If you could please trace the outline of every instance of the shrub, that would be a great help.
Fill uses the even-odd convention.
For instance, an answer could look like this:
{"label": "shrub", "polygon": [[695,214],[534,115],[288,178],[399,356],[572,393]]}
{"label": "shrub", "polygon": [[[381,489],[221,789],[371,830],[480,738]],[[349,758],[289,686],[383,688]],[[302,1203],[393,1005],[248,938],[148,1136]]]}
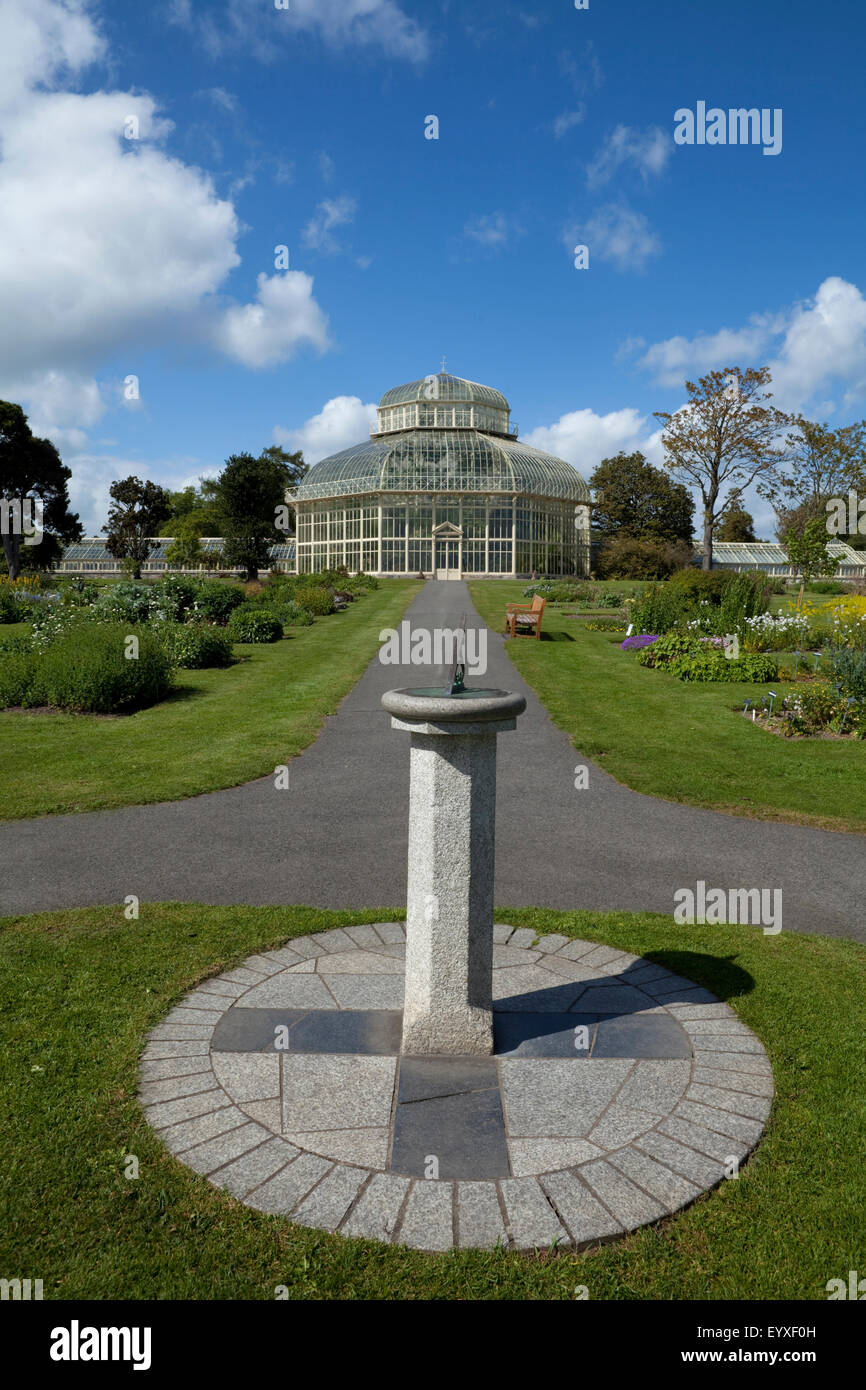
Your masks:
{"label": "shrub", "polygon": [[767,611],[769,607],[769,594],[763,574],[759,572],[748,572],[739,574],[729,574],[725,576],[727,581],[722,590],[720,604],[720,615],[721,631],[731,633],[740,631],[745,620]]}
{"label": "shrub", "polygon": [[87,607],[93,605],[98,599],[100,595],[100,590],[98,585],[79,576],[73,576],[58,586],[62,605],[69,607]]}
{"label": "shrub", "polygon": [[[131,633],[129,624],[80,624],[64,633],[48,646],[32,670],[32,683],[28,694],[30,703],[42,703],[77,712],[107,713],[144,707],[165,697],[172,685],[171,661],[153,632],[143,626]],[[127,638],[134,634],[139,641],[138,659],[126,658]]]}
{"label": "shrub", "polygon": [[283,634],[281,622],[271,613],[252,605],[235,608],[228,622],[228,630],[234,640],[250,644],[270,643],[279,640]]}
{"label": "shrub", "polygon": [[805,587],[811,592],[828,595],[841,595],[847,592],[845,584],[837,580],[813,580]]}
{"label": "shrub", "polygon": [[830,639],[834,647],[841,648],[849,647],[858,650],[866,650],[866,598],[852,595],[843,599],[839,604],[834,606],[832,616],[832,627],[830,631]]}
{"label": "shrub", "polygon": [[843,649],[833,653],[828,663],[833,678],[843,696],[853,698],[866,709],[866,651],[859,651],[851,649]]}
{"label": "shrub", "polygon": [[29,703],[28,693],[32,683],[32,672],[36,658],[29,635],[23,634],[9,634],[0,638],[0,708],[6,708],[17,705],[25,705]]}
{"label": "shrub", "polygon": [[212,624],[163,622],[154,627],[155,634],[170,658],[174,666],[185,669],[195,669],[226,666],[231,663],[233,648],[232,639],[228,632]]}
{"label": "shrub", "polygon": [[654,585],[644,591],[634,603],[631,613],[632,620],[639,631],[657,634],[665,634],[686,621],[687,617],[693,609],[693,604],[687,592],[667,585]]}
{"label": "shrub", "polygon": [[683,541],[674,545],[659,541],[622,536],[603,541],[596,560],[596,572],[599,578],[616,579],[639,579],[656,580],[666,578],[675,571],[691,563],[693,556],[692,547]]}
{"label": "shrub", "polygon": [[314,618],[311,612],[292,599],[282,603],[274,603],[268,610],[284,627],[291,626],[308,626],[313,624]]}
{"label": "shrub", "polygon": [[761,683],[778,679],[778,665],[771,657],[758,655],[745,655],[735,660],[726,658],[719,644],[720,639],[703,639],[692,633],[670,632],[639,652],[637,659],[640,665],[665,669],[680,679],[689,681],[746,682]]}
{"label": "shrub", "polygon": [[723,592],[731,577],[730,573],[720,570],[705,571],[694,566],[675,571],[670,577],[669,584],[673,589],[688,595],[695,600],[703,599],[715,604],[720,604]]}
{"label": "shrub", "polygon": [[832,686],[824,682],[816,682],[798,688],[796,693],[785,697],[781,713],[784,719],[783,731],[788,737],[797,734],[818,734],[826,730],[856,733],[859,738],[866,736],[866,724],[863,711],[856,706],[848,705],[846,697],[837,693]]}
{"label": "shrub", "polygon": [[305,583],[296,590],[295,599],[298,604],[316,616],[323,616],[334,612],[334,599],[331,590],[321,585],[310,585]]}
{"label": "shrub", "polygon": [[155,608],[167,622],[183,622],[192,610],[196,595],[196,585],[190,580],[181,576],[169,575],[153,586],[151,591],[155,602]]}
{"label": "shrub", "polygon": [[134,582],[122,581],[103,592],[97,601],[96,606],[109,620],[131,624],[146,623],[158,607],[152,586]]}
{"label": "shrub", "polygon": [[234,610],[244,603],[244,594],[239,586],[213,580],[200,582],[195,587],[193,610],[196,615],[207,620],[224,625]]}

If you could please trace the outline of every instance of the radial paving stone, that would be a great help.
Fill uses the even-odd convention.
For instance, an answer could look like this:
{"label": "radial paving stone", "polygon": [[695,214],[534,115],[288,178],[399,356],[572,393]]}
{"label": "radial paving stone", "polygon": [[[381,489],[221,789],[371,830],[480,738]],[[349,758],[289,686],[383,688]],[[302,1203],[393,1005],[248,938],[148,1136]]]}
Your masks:
{"label": "radial paving stone", "polygon": [[727,1005],[690,980],[615,948],[497,923],[494,927],[494,1057],[400,1056],[405,935],[403,923],[375,923],[299,937],[196,986],[150,1033],[141,1059],[140,1099],[151,1124],[177,1159],[244,1204],[305,1226],[435,1251],[503,1246],[526,1250],[590,1245],[669,1216],[712,1188],[748,1156],[763,1132],[773,1101],[772,1069],[760,1041]]}

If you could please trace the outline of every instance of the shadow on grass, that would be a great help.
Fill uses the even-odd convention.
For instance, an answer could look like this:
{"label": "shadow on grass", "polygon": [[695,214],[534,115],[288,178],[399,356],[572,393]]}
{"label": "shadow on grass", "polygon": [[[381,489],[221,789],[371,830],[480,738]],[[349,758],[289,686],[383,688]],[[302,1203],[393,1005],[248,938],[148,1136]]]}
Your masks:
{"label": "shadow on grass", "polygon": [[661,966],[695,983],[703,986],[723,1000],[746,995],[755,988],[755,980],[746,970],[735,964],[736,956],[714,956],[696,952],[677,950],[657,950],[642,953],[642,959]]}

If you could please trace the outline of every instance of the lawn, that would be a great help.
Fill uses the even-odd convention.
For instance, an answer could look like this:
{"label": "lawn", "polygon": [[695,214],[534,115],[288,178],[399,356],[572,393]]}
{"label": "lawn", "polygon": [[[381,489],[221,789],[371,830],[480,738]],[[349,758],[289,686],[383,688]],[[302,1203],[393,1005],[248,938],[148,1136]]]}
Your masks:
{"label": "lawn", "polygon": [[[583,617],[565,617],[568,607],[545,609],[542,640],[517,639],[505,645],[517,668],[541,699],[554,722],[572,737],[575,747],[623,784],[648,795],[752,817],[795,822],[839,830],[866,831],[866,741],[787,740],[757,728],[734,712],[748,698],[759,700],[769,686],[682,682],[665,672],[639,667],[634,653],[619,650],[623,634],[587,631]],[[472,601],[487,625],[501,633],[506,603],[523,601],[524,582],[476,581],[469,584]]]}
{"label": "lawn", "polygon": [[376,654],[380,629],[397,624],[420,582],[387,580],[340,612],[316,620],[311,627],[289,629],[290,635],[273,645],[234,645],[239,661],[227,669],[179,670],[175,690],[167,700],[135,714],[115,717],[17,712],[0,712],[0,817],[7,819],[108,808],[177,799],[236,785],[267,774],[307,747]]}
{"label": "lawn", "polygon": [[[0,1201],[0,1266],[5,1277],[42,1278],[45,1299],[273,1300],[275,1285],[286,1284],[292,1299],[409,1300],[572,1300],[576,1285],[586,1284],[591,1300],[826,1299],[826,1281],[866,1268],[866,1181],[862,1098],[866,1089],[866,1007],[862,985],[866,948],[848,941],[791,934],[770,938],[746,926],[674,928],[669,918],[648,914],[595,914],[498,910],[496,919],[602,942],[645,955],[717,992],[762,1039],[773,1065],[777,1092],[766,1135],[738,1177],[701,1198],[690,1209],[625,1239],[578,1255],[562,1251],[528,1255],[498,1251],[430,1255],[306,1230],[246,1208],[171,1157],[148,1126],[136,1099],[137,1062],[147,1032],[195,982],[304,932],[403,915],[386,908],[362,913],[145,903],[137,923],[126,922],[114,906],[0,920],[0,1094],[4,1135],[4,1179]],[[139,1158],[139,1178],[123,1176],[129,1153]]]}

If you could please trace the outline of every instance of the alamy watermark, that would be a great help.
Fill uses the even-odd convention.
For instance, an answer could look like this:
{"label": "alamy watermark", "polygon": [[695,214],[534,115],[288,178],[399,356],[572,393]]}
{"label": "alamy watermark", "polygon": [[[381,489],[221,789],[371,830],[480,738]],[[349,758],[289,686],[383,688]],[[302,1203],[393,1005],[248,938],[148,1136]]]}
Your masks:
{"label": "alamy watermark", "polygon": [[756,888],[707,888],[705,881],[699,880],[694,888],[677,888],[674,893],[674,919],[677,924],[698,925],[746,924],[762,926],[765,936],[782,932],[782,889]]}
{"label": "alamy watermark", "polygon": [[826,527],[828,534],[836,536],[841,535],[866,535],[866,496],[861,500],[855,490],[850,489],[846,498],[831,498],[826,503],[827,520]]}
{"label": "alamy watermark", "polygon": [[782,149],[782,109],[735,108],[725,109],[707,106],[706,101],[698,100],[695,112],[688,108],[679,108],[674,114],[675,125],[674,140],[677,145],[733,145],[762,144],[764,155],[778,155]]}
{"label": "alamy watermark", "polygon": [[405,619],[398,630],[389,627],[379,632],[380,643],[379,658],[382,664],[426,666],[447,666],[455,662],[464,664],[466,675],[483,676],[487,669],[487,629],[478,629],[412,628],[410,621]]}
{"label": "alamy watermark", "polygon": [[40,544],[43,538],[44,504],[41,499],[25,498],[0,498],[0,535],[10,535],[23,536],[25,545],[32,546]]}

